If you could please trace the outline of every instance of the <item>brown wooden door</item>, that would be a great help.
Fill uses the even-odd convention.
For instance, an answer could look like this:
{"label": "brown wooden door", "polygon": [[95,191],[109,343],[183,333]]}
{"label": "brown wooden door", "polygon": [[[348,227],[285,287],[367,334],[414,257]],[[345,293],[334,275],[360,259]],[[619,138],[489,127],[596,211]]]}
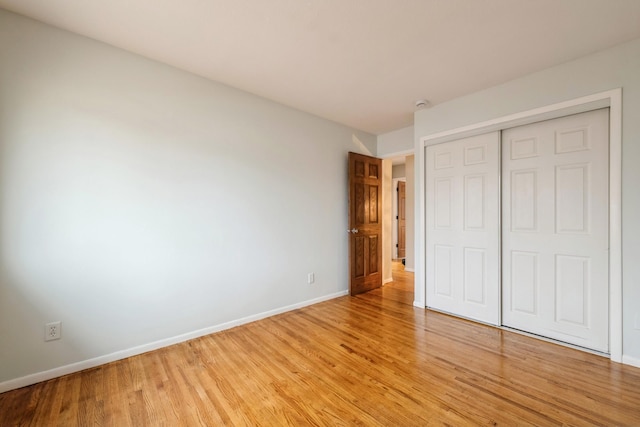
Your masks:
{"label": "brown wooden door", "polygon": [[398,240],[397,245],[397,250],[398,258],[405,258],[406,254],[405,249],[406,224],[405,209],[406,187],[406,183],[403,181],[398,181],[397,194],[398,199],[397,201],[398,215],[397,220],[398,224],[397,237]]}
{"label": "brown wooden door", "polygon": [[382,281],[382,236],[382,208],[381,200],[382,184],[382,163],[381,159],[349,152],[349,235],[350,293],[354,295],[381,287]]}

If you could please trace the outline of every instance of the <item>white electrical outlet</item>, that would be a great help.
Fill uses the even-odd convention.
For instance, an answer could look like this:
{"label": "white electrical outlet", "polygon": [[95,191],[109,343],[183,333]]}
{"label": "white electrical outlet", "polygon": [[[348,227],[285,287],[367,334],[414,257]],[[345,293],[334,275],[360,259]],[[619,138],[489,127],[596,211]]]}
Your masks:
{"label": "white electrical outlet", "polygon": [[313,284],[315,281],[315,274],[313,273],[309,273],[308,276],[308,284]]}
{"label": "white electrical outlet", "polygon": [[53,322],[45,324],[45,341],[47,341],[56,340],[61,338],[61,323],[62,322],[58,321],[57,322]]}

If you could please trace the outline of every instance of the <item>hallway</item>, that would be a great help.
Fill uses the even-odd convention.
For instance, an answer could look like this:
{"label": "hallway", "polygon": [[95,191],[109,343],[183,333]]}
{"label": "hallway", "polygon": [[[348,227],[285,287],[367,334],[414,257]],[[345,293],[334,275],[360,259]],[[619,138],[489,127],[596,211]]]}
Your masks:
{"label": "hallway", "polygon": [[393,281],[384,285],[382,288],[371,292],[380,294],[383,298],[411,305],[413,305],[414,297],[414,273],[405,271],[405,267],[400,260],[392,260],[392,273]]}

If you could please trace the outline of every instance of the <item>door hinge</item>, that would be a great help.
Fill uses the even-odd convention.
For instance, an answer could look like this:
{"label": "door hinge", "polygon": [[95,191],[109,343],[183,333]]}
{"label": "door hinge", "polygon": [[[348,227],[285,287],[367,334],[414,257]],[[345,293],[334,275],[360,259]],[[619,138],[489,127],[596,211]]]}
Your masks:
{"label": "door hinge", "polygon": [[395,248],[398,248],[398,244],[394,245],[397,247]]}
{"label": "door hinge", "polygon": [[396,217],[397,221],[399,218],[399,216],[397,214]]}

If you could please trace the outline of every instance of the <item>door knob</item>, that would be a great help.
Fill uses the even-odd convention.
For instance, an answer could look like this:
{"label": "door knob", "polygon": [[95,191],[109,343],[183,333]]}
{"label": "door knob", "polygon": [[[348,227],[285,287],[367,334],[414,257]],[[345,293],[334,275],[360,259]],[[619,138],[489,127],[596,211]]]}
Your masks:
{"label": "door knob", "polygon": [[352,228],[351,230],[347,230],[348,234],[349,233],[357,234],[359,230],[356,228]]}

